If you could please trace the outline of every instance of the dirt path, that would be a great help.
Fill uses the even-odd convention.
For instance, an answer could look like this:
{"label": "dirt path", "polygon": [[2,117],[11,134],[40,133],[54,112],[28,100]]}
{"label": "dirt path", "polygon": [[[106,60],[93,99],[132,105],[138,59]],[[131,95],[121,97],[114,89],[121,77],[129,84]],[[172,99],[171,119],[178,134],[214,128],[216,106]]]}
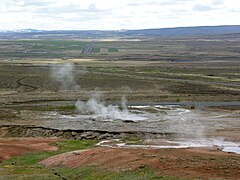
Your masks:
{"label": "dirt path", "polygon": [[53,146],[50,146],[49,143],[57,141],[57,138],[0,138],[0,162],[4,160],[8,159],[12,157],[21,155],[26,152],[46,151],[53,151],[57,150],[57,147]]}
{"label": "dirt path", "polygon": [[19,89],[22,85],[23,86],[26,88],[28,88],[30,89],[25,91],[27,92],[31,92],[34,91],[38,89],[38,87],[27,84],[23,82],[24,79],[28,79],[26,78],[21,78],[16,81],[16,82],[18,86]]}
{"label": "dirt path", "polygon": [[107,170],[121,171],[130,170],[135,170],[147,167],[156,171],[156,175],[161,176],[172,176],[184,178],[198,178],[205,179],[212,178],[235,179],[240,178],[240,155],[222,152],[211,149],[142,149],[108,148],[95,148],[90,150],[70,152],[51,157],[40,162],[42,164],[49,166],[57,166],[76,167],[90,165],[94,165],[102,169]]}
{"label": "dirt path", "polygon": [[94,47],[96,42],[95,41],[91,41],[90,43],[86,45],[84,49],[82,50],[81,55],[89,55],[92,51]]}

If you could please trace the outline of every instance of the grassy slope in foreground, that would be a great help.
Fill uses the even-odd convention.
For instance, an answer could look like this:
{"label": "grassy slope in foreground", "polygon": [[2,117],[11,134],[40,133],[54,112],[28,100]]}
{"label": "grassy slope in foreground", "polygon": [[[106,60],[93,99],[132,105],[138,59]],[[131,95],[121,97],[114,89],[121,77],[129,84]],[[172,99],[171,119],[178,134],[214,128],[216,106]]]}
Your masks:
{"label": "grassy slope in foreground", "polygon": [[144,168],[135,171],[131,171],[117,172],[100,170],[98,167],[92,166],[88,166],[76,168],[54,167],[45,167],[38,164],[39,161],[48,157],[58,154],[71,151],[92,148],[97,142],[93,140],[63,140],[52,144],[58,146],[58,150],[54,152],[27,153],[24,155],[7,160],[0,164],[0,179],[8,180],[23,179],[69,179],[94,179],[92,180],[101,179],[107,179],[111,180],[116,179],[163,179],[172,180],[177,178],[165,177],[156,177],[154,171]]}

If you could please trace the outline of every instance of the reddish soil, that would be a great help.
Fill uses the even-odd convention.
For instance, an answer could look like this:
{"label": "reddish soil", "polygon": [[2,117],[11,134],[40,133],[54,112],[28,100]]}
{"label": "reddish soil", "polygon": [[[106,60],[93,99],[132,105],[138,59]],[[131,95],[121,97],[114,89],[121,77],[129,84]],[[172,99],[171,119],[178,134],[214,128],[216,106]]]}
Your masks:
{"label": "reddish soil", "polygon": [[130,170],[147,167],[156,170],[156,175],[161,176],[172,176],[184,178],[197,178],[206,179],[211,178],[234,179],[240,179],[240,155],[230,153],[226,153],[212,149],[146,149],[100,148],[95,148],[87,150],[70,152],[51,157],[40,162],[42,164],[49,166],[55,166],[76,167],[90,165],[94,165],[105,170],[115,170],[119,171]]}
{"label": "reddish soil", "polygon": [[57,150],[57,147],[53,146],[50,146],[49,143],[57,141],[57,139],[55,138],[0,138],[0,162],[4,160],[8,159],[15,156],[18,156],[26,152],[47,151],[53,151]]}

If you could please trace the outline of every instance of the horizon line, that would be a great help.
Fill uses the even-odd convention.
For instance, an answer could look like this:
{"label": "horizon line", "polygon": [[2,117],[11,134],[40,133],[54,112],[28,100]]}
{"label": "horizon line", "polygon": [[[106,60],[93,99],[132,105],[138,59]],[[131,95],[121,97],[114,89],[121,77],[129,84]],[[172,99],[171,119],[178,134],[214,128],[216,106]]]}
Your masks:
{"label": "horizon line", "polygon": [[109,30],[105,29],[107,30],[93,29],[42,29],[28,28],[20,29],[22,28],[18,29],[0,29],[0,31],[20,31],[29,30],[46,31],[126,31],[143,30],[151,30],[166,29],[170,29],[185,28],[189,28],[206,27],[221,27],[226,26],[224,27],[231,26],[240,26],[240,25],[233,25],[208,25],[192,26],[181,26],[171,27],[155,28],[146,28],[140,29],[142,28],[138,29],[121,29]]}

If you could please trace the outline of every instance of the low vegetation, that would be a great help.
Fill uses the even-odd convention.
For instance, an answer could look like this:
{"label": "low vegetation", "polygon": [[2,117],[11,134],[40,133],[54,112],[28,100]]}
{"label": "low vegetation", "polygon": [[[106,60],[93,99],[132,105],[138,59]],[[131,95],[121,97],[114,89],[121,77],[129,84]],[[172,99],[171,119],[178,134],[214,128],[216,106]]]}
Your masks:
{"label": "low vegetation", "polygon": [[[4,161],[0,165],[0,180],[30,179],[74,179],[105,180],[111,180],[136,179],[140,180],[151,179],[155,179],[172,180],[177,179],[172,177],[157,177],[154,171],[149,169],[145,167],[141,167],[137,170],[133,171],[123,171],[119,172],[108,170],[104,170],[100,167],[92,166],[87,166],[75,168],[59,167],[45,167],[37,163],[40,162],[39,161],[52,156],[62,153],[77,150],[92,148],[97,142],[93,140],[62,140],[51,144],[60,148],[56,151],[50,152],[43,152],[27,153],[21,156],[12,158]],[[128,138],[132,140],[136,138],[130,137]]]}

